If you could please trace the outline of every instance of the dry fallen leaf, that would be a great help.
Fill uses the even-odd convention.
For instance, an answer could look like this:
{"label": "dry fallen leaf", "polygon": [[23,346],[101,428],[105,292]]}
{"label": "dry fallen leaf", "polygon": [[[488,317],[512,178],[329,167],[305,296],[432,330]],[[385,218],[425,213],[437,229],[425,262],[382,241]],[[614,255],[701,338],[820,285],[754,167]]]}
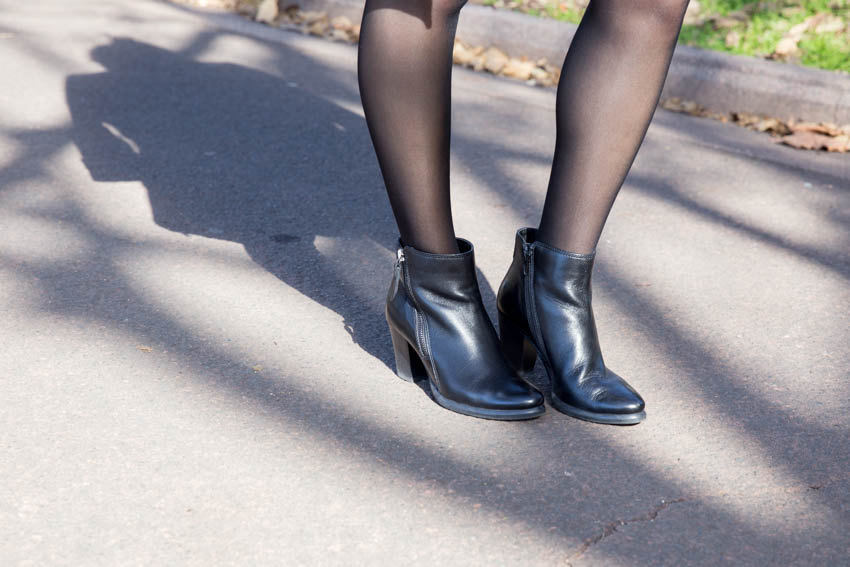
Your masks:
{"label": "dry fallen leaf", "polygon": [[779,138],[778,142],[788,145],[795,148],[814,150],[824,149],[835,152],[845,152],[850,151],[850,136],[831,137],[823,134],[809,131],[799,131]]}
{"label": "dry fallen leaf", "polygon": [[536,66],[533,62],[520,60],[512,58],[507,63],[502,70],[502,75],[521,80],[527,80],[532,77],[532,73]]}
{"label": "dry fallen leaf", "polygon": [[145,345],[137,345],[137,349],[143,352],[149,353],[153,351],[153,348],[149,346]]}
{"label": "dry fallen leaf", "polygon": [[831,138],[830,141],[825,144],[826,151],[835,152],[839,152],[841,153],[850,152],[850,135],[840,135]]}
{"label": "dry fallen leaf", "polygon": [[773,53],[780,56],[788,56],[796,53],[798,50],[797,42],[799,41],[799,37],[783,37],[778,43]]}
{"label": "dry fallen leaf", "polygon": [[273,23],[276,19],[278,15],[278,7],[277,0],[263,0],[258,9],[256,15],[256,22]]}
{"label": "dry fallen leaf", "polygon": [[330,22],[331,26],[335,29],[347,30],[352,29],[353,25],[350,19],[345,16],[338,16],[333,18]]}
{"label": "dry fallen leaf", "polygon": [[308,24],[308,25],[318,21],[328,21],[328,16],[327,12],[323,11],[297,11],[298,17],[298,22],[301,23]]}
{"label": "dry fallen leaf", "polygon": [[468,65],[472,62],[474,55],[472,51],[460,41],[455,41],[453,51],[453,60],[455,64],[464,65]]}
{"label": "dry fallen leaf", "polygon": [[791,131],[785,123],[778,119],[769,117],[760,120],[751,126],[758,132],[769,132],[781,135],[789,134]]}
{"label": "dry fallen leaf", "polygon": [[330,25],[326,18],[322,20],[317,20],[309,24],[307,28],[307,33],[317,36],[322,36],[330,29]]}
{"label": "dry fallen leaf", "polygon": [[484,53],[484,68],[488,71],[494,74],[499,74],[508,62],[508,56],[502,51],[494,47],[489,47]]}
{"label": "dry fallen leaf", "polygon": [[786,58],[795,56],[799,54],[798,43],[808,31],[814,31],[814,33],[823,33],[835,31],[840,31],[844,26],[844,22],[840,18],[836,18],[828,13],[822,12],[807,17],[801,22],[791,27],[783,36],[778,43],[774,51],[771,55],[774,58]]}
{"label": "dry fallen leaf", "polygon": [[789,124],[789,128],[794,132],[810,132],[824,134],[830,136],[837,136],[842,133],[840,128],[836,125],[832,123],[820,123],[801,122]]}
{"label": "dry fallen leaf", "polygon": [[837,32],[843,30],[845,26],[845,21],[841,18],[832,14],[828,14],[820,23],[818,23],[814,29],[814,33],[819,34]]}
{"label": "dry fallen leaf", "polygon": [[741,38],[740,33],[736,30],[732,30],[727,33],[725,39],[725,43],[726,47],[731,48],[737,47],[739,43]]}
{"label": "dry fallen leaf", "polygon": [[344,41],[350,41],[350,35],[347,31],[340,29],[333,29],[330,34],[330,37],[335,40]]}

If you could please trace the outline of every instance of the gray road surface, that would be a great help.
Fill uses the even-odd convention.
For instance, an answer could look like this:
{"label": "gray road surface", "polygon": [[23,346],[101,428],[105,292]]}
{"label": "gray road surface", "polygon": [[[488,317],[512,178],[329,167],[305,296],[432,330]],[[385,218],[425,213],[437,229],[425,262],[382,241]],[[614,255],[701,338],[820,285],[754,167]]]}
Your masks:
{"label": "gray road surface", "polygon": [[[395,229],[358,99],[355,47],[195,13],[153,0],[4,1],[0,2],[0,464],[0,562],[5,565],[706,565],[846,565],[850,551],[850,315],[850,157],[793,151],[740,128],[659,110],[600,243],[594,304],[607,363],[639,389],[648,402],[648,421],[621,429],[580,422],[551,410],[536,422],[504,423],[467,418],[441,409],[421,389],[395,378],[381,304],[392,272]],[[554,92],[456,68],[452,170],[457,233],[474,241],[487,304],[509,263],[515,229],[538,220],[554,141]]]}

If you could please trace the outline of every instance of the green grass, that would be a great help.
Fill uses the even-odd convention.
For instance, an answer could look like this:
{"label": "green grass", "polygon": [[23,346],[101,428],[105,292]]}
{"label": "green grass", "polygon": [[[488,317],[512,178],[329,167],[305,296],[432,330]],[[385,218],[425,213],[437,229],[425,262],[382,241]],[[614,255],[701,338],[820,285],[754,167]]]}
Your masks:
{"label": "green grass", "polygon": [[[828,13],[850,22],[850,3],[846,0],[806,0],[795,2],[777,2],[757,4],[754,0],[707,0],[702,3],[702,14],[727,16],[737,11],[746,14],[746,19],[729,28],[718,28],[709,21],[701,25],[684,25],[680,37],[680,43],[726,52],[762,57],[770,56],[785,33],[808,17],[820,13]],[[832,70],[850,71],[850,34],[846,29],[841,32],[831,32],[816,34],[810,29],[798,43],[799,55],[792,59],[800,64]],[[737,32],[740,38],[737,44],[727,45],[725,36],[732,31]]]}
{"label": "green grass", "polygon": [[850,72],[850,38],[840,38],[819,36],[810,39],[802,40],[799,45],[803,52],[801,63],[808,66]]}
{"label": "green grass", "polygon": [[[679,36],[679,43],[719,51],[766,58],[771,55],[784,35],[794,26],[802,22],[808,17],[820,13],[826,13],[844,20],[845,26],[842,31],[815,34],[813,30],[806,31],[798,43],[798,51],[787,58],[789,62],[830,70],[850,72],[850,1],[845,0],[701,0],[698,22],[684,25]],[[583,11],[572,2],[517,0],[518,5],[514,9],[538,16],[576,23],[580,21]],[[727,36],[731,31],[738,35],[738,42],[730,41],[727,45]],[[496,5],[498,0],[479,0],[484,5]],[[726,18],[728,25],[722,25],[721,18]],[[741,21],[730,20],[736,17]]]}

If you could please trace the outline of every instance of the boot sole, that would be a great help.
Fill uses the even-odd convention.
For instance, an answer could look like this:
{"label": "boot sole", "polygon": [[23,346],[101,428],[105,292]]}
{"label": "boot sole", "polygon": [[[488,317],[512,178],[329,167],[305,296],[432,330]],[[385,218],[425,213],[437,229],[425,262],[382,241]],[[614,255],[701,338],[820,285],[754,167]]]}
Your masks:
{"label": "boot sole", "polygon": [[427,380],[429,385],[433,400],[442,407],[460,414],[485,419],[507,421],[514,421],[534,419],[545,413],[545,404],[529,408],[505,410],[482,408],[454,401],[442,395],[438,390],[419,355],[407,341],[389,325],[394,351],[396,366],[396,375],[401,379],[408,382],[414,382],[418,380]]}
{"label": "boot sole", "polygon": [[553,391],[551,398],[551,405],[559,411],[569,416],[590,422],[602,424],[615,425],[635,425],[645,420],[646,416],[646,411],[624,414],[616,414],[592,412],[575,407],[560,400]]}
{"label": "boot sole", "polygon": [[435,402],[444,408],[468,416],[493,420],[512,421],[527,420],[537,418],[545,413],[545,407],[543,404],[530,408],[519,410],[501,410],[481,408],[453,401],[443,396],[437,389],[429,377],[430,389]]}

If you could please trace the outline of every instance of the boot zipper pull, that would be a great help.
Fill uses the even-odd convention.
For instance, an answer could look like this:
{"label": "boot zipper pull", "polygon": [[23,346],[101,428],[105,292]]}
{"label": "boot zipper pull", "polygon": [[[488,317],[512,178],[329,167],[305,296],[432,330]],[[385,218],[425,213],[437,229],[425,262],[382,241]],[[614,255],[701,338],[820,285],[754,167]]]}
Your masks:
{"label": "boot zipper pull", "polygon": [[524,257],[523,266],[523,274],[527,276],[528,270],[529,265],[533,254],[533,251],[530,245],[526,243],[523,243],[523,253]]}
{"label": "boot zipper pull", "polygon": [[395,296],[398,290],[399,284],[402,277],[402,270],[401,265],[404,260],[404,256],[402,248],[397,248],[397,259],[395,264],[393,284],[392,297],[396,297]]}

